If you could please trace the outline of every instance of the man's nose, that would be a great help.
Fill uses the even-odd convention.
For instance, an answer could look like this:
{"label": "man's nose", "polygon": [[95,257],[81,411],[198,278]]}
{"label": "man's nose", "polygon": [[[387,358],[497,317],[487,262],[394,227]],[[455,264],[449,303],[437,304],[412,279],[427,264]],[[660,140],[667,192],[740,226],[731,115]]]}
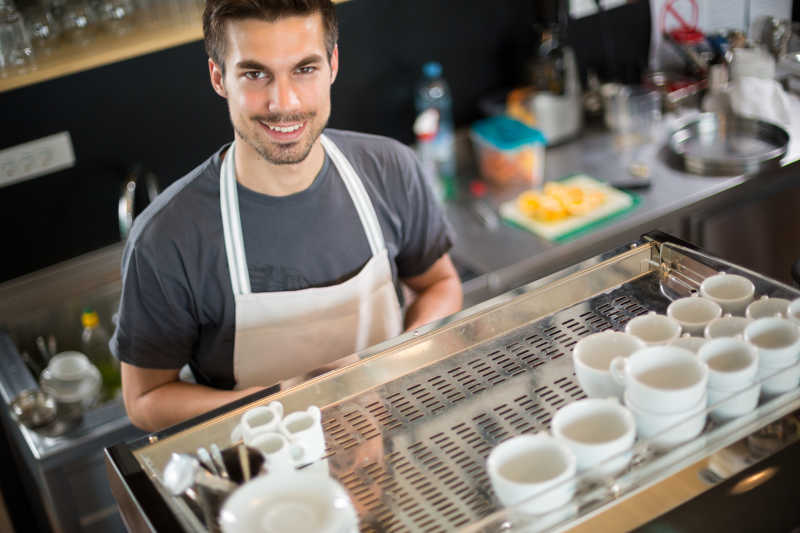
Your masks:
{"label": "man's nose", "polygon": [[269,112],[276,112],[296,110],[300,107],[300,102],[294,86],[291,80],[280,76],[272,85],[272,93],[269,98],[268,107]]}

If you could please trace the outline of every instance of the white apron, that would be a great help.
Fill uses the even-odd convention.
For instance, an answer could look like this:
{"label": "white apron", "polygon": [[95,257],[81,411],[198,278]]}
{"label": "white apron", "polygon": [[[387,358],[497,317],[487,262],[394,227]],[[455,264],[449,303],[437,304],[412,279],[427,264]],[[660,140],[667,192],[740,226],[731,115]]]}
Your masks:
{"label": "white apron", "polygon": [[[220,196],[225,246],[235,302],[235,332],[233,369],[237,389],[253,386],[268,386],[281,382],[284,389],[307,378],[357,360],[354,353],[402,333],[402,315],[392,278],[388,255],[376,213],[362,182],[347,159],[331,140],[321,134],[322,145],[341,176],[355,206],[369,243],[372,257],[357,275],[338,285],[292,291],[257,293],[251,292],[241,228],[234,159],[235,142],[231,145],[223,161],[220,179]],[[307,260],[315,261],[311,254]]]}

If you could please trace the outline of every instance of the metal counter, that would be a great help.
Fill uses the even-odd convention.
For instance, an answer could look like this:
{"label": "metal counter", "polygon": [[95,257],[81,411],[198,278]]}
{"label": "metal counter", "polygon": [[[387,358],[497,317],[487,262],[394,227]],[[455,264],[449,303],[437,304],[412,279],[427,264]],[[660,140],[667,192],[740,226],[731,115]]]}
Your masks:
{"label": "metal counter", "polygon": [[629,319],[651,310],[663,312],[671,300],[694,292],[703,278],[720,271],[739,272],[756,284],[756,294],[796,298],[800,291],[683,246],[648,237],[592,259],[585,268],[567,270],[515,290],[453,316],[424,333],[412,332],[382,344],[355,364],[267,398],[208,415],[140,441],[108,449],[107,460],[114,493],[132,530],[158,530],[168,527],[197,532],[208,530],[199,513],[182,497],[171,497],[159,482],[161,474],[172,452],[194,453],[199,446],[231,447],[231,434],[245,409],[278,399],[289,413],[313,404],[321,406],[328,453],[318,464],[345,486],[359,514],[361,531],[534,531],[575,526],[636,493],[671,476],[800,408],[800,388],[773,398],[762,398],[754,412],[724,423],[708,420],[700,437],[667,451],[658,451],[646,440],[638,439],[630,467],[619,476],[592,483],[580,475],[576,495],[567,506],[545,515],[529,516],[498,504],[485,471],[485,460],[493,446],[516,434],[548,431],[552,415],[563,405],[585,396],[573,373],[570,352],[577,341],[592,333],[608,329],[622,330]]}
{"label": "metal counter", "polygon": [[[629,177],[628,164],[632,161],[643,163],[650,169],[650,187],[632,191],[642,200],[635,210],[588,233],[562,243],[552,243],[531,233],[502,223],[492,230],[482,223],[474,211],[474,200],[467,191],[445,206],[448,217],[454,229],[455,241],[451,254],[456,262],[477,276],[465,284],[465,301],[469,304],[479,302],[635,239],[646,232],[657,229],[678,235],[698,245],[703,245],[700,225],[704,216],[748,202],[758,201],[788,187],[797,187],[796,177],[800,167],[795,155],[787,156],[782,162],[783,166],[751,176],[708,177],[691,174],[681,169],[679,164],[671,159],[663,141],[673,125],[679,122],[678,117],[666,117],[653,142],[630,150],[618,148],[612,133],[599,126],[587,127],[578,138],[546,150],[545,182],[576,173],[585,173],[595,178],[612,183]],[[516,196],[525,187],[490,188],[485,200],[496,213],[500,204]],[[477,172],[469,156],[470,147],[468,138],[459,137],[459,154],[466,155],[460,163],[464,177],[476,176]]]}

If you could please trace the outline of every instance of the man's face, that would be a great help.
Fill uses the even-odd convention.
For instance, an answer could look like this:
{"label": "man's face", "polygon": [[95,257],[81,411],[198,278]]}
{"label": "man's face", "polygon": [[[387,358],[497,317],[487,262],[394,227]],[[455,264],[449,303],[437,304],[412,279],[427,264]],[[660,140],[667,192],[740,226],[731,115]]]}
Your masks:
{"label": "man's face", "polygon": [[220,66],[209,60],[212,84],[217,92],[227,99],[232,123],[238,137],[269,162],[276,164],[295,164],[304,160],[324,128],[330,115],[330,88],[338,69],[338,49],[334,49],[329,63],[324,43],[324,34],[321,14],[287,17],[271,22],[256,19],[230,20],[226,22],[227,46],[224,76]]}

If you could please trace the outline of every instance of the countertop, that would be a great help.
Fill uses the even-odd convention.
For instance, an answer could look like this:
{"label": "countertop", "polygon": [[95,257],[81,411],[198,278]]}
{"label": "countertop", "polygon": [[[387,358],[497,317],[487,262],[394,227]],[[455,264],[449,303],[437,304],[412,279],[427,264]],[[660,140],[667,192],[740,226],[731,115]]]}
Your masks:
{"label": "countertop", "polygon": [[[767,170],[756,175],[711,177],[694,175],[681,169],[679,163],[672,160],[665,144],[668,133],[678,121],[689,119],[685,116],[665,118],[651,142],[626,151],[615,146],[614,135],[602,126],[593,126],[585,129],[577,138],[546,150],[545,182],[577,173],[584,173],[601,180],[611,182],[630,179],[628,168],[631,161],[643,162],[650,170],[650,187],[632,190],[641,200],[636,209],[588,233],[562,243],[553,243],[526,231],[502,222],[494,229],[487,228],[473,210],[475,201],[463,187],[456,199],[445,203],[445,210],[454,232],[454,246],[451,255],[462,271],[467,272],[465,287],[465,306],[471,305],[584,260],[626,242],[633,241],[646,232],[657,229],[669,231],[692,216],[701,215],[767,196],[793,184],[792,174],[796,174],[797,156],[787,156],[778,168]],[[483,199],[496,213],[500,204],[516,196],[525,186],[491,188]],[[478,173],[468,163],[460,179],[463,184]],[[462,149],[469,144],[461,142],[457,145]]]}

